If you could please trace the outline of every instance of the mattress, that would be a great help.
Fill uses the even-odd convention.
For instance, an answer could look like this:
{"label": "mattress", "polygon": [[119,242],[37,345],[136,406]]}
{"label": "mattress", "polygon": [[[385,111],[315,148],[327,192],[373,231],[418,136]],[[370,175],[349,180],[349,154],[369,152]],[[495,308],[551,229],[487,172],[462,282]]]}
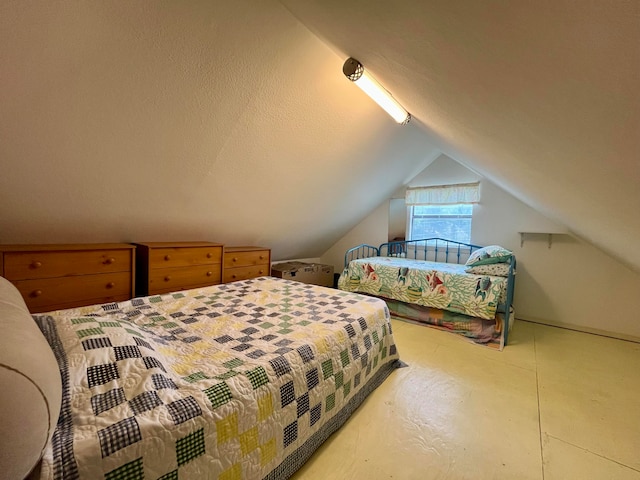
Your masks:
{"label": "mattress", "polygon": [[489,320],[494,319],[499,303],[504,300],[506,294],[507,278],[501,277],[469,274],[465,272],[466,265],[391,257],[370,257],[351,261],[339,277],[338,288],[346,291],[363,293],[414,304],[441,309]]}
{"label": "mattress", "polygon": [[47,445],[41,468],[41,478],[140,479],[215,478],[234,479],[289,478],[315,450],[400,363],[384,301],[338,290],[268,277],[261,278],[158,296],[138,298],[125,302],[59,311],[34,316],[56,355],[63,382],[62,410],[52,441]]}

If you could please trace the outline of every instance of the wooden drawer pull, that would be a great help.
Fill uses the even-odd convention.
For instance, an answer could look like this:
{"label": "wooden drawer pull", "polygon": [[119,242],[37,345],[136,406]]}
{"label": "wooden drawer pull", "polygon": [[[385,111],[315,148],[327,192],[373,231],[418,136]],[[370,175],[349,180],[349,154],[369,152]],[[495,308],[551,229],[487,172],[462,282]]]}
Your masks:
{"label": "wooden drawer pull", "polygon": [[109,282],[106,286],[106,288],[110,289],[114,287],[115,285],[115,283],[113,282]]}
{"label": "wooden drawer pull", "polygon": [[43,264],[39,261],[35,261],[31,263],[31,268],[40,268],[42,265]]}
{"label": "wooden drawer pull", "polygon": [[236,275],[234,274],[232,274],[231,278],[235,279],[236,277]]}
{"label": "wooden drawer pull", "polygon": [[259,270],[258,274],[259,273],[261,276],[263,274],[263,270]]}
{"label": "wooden drawer pull", "polygon": [[169,255],[165,255],[164,259],[165,261],[169,261],[171,258],[171,256]]}
{"label": "wooden drawer pull", "polygon": [[209,271],[205,274],[208,276],[212,276],[213,272],[211,271]]}
{"label": "wooden drawer pull", "polygon": [[209,252],[210,253],[207,253],[206,257],[208,258],[212,258],[213,256],[213,254]]}
{"label": "wooden drawer pull", "polygon": [[33,297],[38,297],[42,295],[42,290],[36,290],[32,292],[31,292],[30,296]]}
{"label": "wooden drawer pull", "polygon": [[259,258],[261,260],[263,260],[265,257],[262,255],[260,255]]}
{"label": "wooden drawer pull", "polygon": [[169,282],[171,279],[171,277],[169,276],[165,276],[164,279],[165,282]]}
{"label": "wooden drawer pull", "polygon": [[113,257],[109,257],[111,258],[106,259],[105,264],[110,265],[114,263],[115,263],[116,259]]}

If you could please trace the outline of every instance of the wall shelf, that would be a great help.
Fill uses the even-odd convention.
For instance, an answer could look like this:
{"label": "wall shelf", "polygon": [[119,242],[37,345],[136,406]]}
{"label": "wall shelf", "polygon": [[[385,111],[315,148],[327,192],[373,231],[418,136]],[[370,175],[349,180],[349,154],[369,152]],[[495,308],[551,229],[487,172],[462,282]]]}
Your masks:
{"label": "wall shelf", "polygon": [[549,250],[552,245],[553,235],[568,235],[568,231],[522,231],[519,232],[521,240],[520,245],[522,249],[525,241],[525,236],[543,236],[543,235],[547,237],[548,245]]}

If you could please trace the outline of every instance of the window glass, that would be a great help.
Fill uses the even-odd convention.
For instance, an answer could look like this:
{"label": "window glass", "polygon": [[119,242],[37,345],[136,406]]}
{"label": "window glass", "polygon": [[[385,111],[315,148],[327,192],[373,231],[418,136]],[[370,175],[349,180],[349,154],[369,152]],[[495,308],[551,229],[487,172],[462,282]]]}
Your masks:
{"label": "window glass", "polygon": [[408,238],[412,240],[425,238],[436,237],[452,240],[465,243],[470,243],[471,239],[471,226],[473,205],[467,204],[456,204],[452,205],[422,205],[409,207],[409,217],[410,215]]}

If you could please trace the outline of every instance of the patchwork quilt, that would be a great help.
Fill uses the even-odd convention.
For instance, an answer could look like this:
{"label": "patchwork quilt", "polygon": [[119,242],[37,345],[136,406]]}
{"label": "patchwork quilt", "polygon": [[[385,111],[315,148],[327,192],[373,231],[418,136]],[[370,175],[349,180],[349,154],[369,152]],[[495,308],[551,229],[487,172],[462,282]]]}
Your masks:
{"label": "patchwork quilt", "polygon": [[465,273],[465,265],[390,257],[374,257],[352,260],[342,273],[337,287],[346,291],[364,293],[409,303],[441,309],[489,320],[495,318],[497,307],[506,294],[507,278]]}
{"label": "patchwork quilt", "polygon": [[45,450],[40,478],[51,479],[211,479],[230,480],[253,479],[286,479],[299,468],[315,450],[399,364],[387,307],[382,300],[337,290],[268,277],[110,304],[58,311],[34,316],[57,356],[63,383],[62,411],[52,440]]}

